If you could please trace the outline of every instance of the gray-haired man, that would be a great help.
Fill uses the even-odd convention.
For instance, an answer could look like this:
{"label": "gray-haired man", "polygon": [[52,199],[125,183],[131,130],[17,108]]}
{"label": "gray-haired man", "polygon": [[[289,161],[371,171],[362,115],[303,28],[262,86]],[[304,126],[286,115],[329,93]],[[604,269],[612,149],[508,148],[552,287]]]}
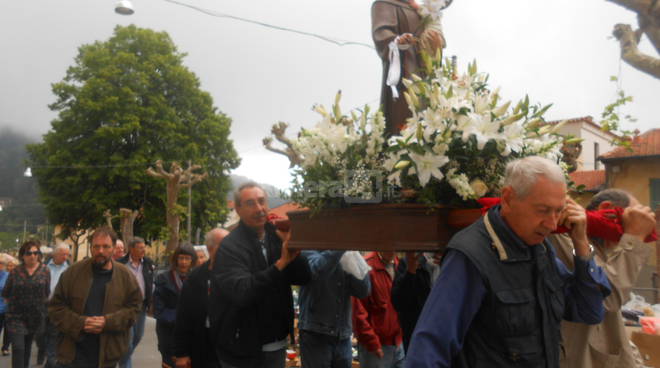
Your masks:
{"label": "gray-haired man", "polygon": [[[407,367],[503,367],[508,366],[559,367],[560,323],[562,319],[592,324],[599,323],[604,315],[603,300],[611,291],[604,271],[595,264],[591,256],[586,231],[586,215],[584,209],[568,198],[563,172],[554,162],[538,157],[529,157],[509,162],[506,170],[500,205],[491,208],[484,217],[454,236],[450,241],[440,274],[431,292],[416,326],[406,360]],[[545,238],[561,223],[571,229],[569,234],[575,247],[575,272],[571,273],[556,256],[553,248]]]}
{"label": "gray-haired man", "polygon": [[[65,270],[69,267],[69,260],[70,250],[67,244],[62,243],[62,244],[57,245],[53,251],[51,260],[47,264],[51,274],[50,295],[52,297],[60,277]],[[56,354],[58,334],[59,332],[57,328],[51,323],[49,318],[47,318],[43,338],[46,356],[46,368],[56,367]]]}

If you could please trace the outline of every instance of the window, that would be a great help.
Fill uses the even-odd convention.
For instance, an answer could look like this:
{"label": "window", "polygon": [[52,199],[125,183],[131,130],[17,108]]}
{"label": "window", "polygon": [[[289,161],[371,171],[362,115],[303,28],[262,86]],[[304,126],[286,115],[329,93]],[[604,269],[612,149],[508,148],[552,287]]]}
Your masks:
{"label": "window", "polygon": [[650,179],[650,207],[655,211],[660,205],[660,179],[654,178],[656,179]]}
{"label": "window", "polygon": [[598,161],[599,153],[599,144],[598,142],[594,142],[594,170],[599,170],[599,159]]}

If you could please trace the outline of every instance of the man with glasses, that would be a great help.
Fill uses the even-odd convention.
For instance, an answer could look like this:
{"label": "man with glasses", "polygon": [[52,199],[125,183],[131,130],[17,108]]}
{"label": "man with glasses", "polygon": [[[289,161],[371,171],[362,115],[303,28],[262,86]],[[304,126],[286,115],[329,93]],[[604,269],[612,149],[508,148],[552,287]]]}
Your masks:
{"label": "man with glasses", "polygon": [[299,255],[300,251],[288,250],[289,235],[278,231],[267,221],[268,205],[265,191],[256,183],[247,183],[240,186],[235,195],[235,209],[241,220],[237,228],[224,238],[218,252],[214,266],[211,302],[211,329],[216,332],[216,350],[222,368],[241,367],[284,367],[289,334],[293,331],[293,302],[291,284],[302,285],[310,280],[310,271],[306,258]]}
{"label": "man with glasses", "polygon": [[91,257],[70,266],[62,275],[49,304],[48,310],[50,321],[59,329],[61,336],[57,349],[57,363],[64,367],[81,368],[114,367],[123,355],[128,351],[130,327],[134,324],[142,303],[142,295],[135,278],[126,267],[112,259],[117,236],[111,228],[103,227],[94,231],[92,236]]}
{"label": "man with glasses", "polygon": [[154,273],[155,267],[153,262],[150,258],[145,256],[146,250],[146,244],[143,238],[135,237],[128,242],[128,254],[117,261],[127,266],[136,279],[143,298],[142,308],[137,317],[136,323],[131,329],[131,333],[128,352],[119,362],[119,368],[132,368],[132,363],[131,359],[132,353],[143,337],[146,318],[146,314],[150,306],[151,298],[152,300]]}

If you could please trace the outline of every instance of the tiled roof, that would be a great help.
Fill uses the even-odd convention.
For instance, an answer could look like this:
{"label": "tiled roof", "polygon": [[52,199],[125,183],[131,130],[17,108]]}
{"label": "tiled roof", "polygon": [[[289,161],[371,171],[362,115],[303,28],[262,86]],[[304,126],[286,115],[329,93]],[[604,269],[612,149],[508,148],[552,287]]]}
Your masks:
{"label": "tiled roof", "polygon": [[568,174],[573,182],[574,182],[576,186],[583,185],[585,186],[585,190],[599,190],[601,186],[605,184],[605,170],[591,170],[589,171],[576,171]]}
{"label": "tiled roof", "polygon": [[583,122],[594,127],[595,128],[602,131],[604,133],[609,135],[613,137],[618,137],[618,135],[612,132],[602,130],[600,125],[594,122],[592,116],[585,116],[569,119],[549,121],[546,122],[547,125],[555,125],[566,121],[567,124],[574,123]]}
{"label": "tiled roof", "polygon": [[655,128],[633,138],[631,149],[624,147],[618,147],[600,156],[601,160],[620,159],[633,157],[654,156],[660,156],[660,128]]}

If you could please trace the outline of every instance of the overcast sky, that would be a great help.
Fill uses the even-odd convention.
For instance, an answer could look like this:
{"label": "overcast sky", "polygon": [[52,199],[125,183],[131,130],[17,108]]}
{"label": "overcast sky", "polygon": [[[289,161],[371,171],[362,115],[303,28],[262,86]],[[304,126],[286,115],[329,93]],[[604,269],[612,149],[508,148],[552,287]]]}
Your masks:
{"label": "overcast sky", "polygon": [[[262,149],[261,139],[269,133],[270,126],[278,121],[290,122],[291,136],[302,126],[310,127],[319,119],[310,109],[316,103],[331,104],[337,90],[343,90],[343,110],[369,103],[377,103],[380,89],[381,63],[374,51],[362,46],[337,46],[318,39],[209,15],[163,0],[134,0],[135,14],[128,16],[115,15],[113,0],[76,0],[54,1],[18,0],[0,2],[0,127],[9,126],[36,138],[47,132],[55,115],[46,106],[55,100],[49,85],[62,79],[82,44],[109,39],[116,25],[135,25],[169,33],[179,50],[188,54],[184,62],[201,80],[201,87],[212,94],[216,106],[233,119],[231,136],[244,163],[234,172],[284,188],[289,182],[287,159]],[[500,86],[504,98],[515,100],[529,94],[532,101],[555,104],[546,116],[551,119],[573,118],[588,115],[598,118],[605,105],[614,101],[616,87],[608,78],[619,73],[619,51],[617,42],[610,37],[613,24],[620,23],[636,24],[634,14],[603,0],[509,0],[505,1],[455,0],[445,12],[444,27],[448,45],[444,55],[457,55],[462,70],[468,61],[477,59],[480,69],[490,73],[493,87]],[[179,0],[184,3],[210,10],[331,37],[371,44],[370,23],[371,0],[255,0],[251,1]],[[634,104],[622,111],[640,119],[632,128],[643,131],[660,126],[658,111],[660,81],[622,64],[621,79],[624,91],[635,98]],[[641,49],[653,55],[652,46],[645,40]]]}

